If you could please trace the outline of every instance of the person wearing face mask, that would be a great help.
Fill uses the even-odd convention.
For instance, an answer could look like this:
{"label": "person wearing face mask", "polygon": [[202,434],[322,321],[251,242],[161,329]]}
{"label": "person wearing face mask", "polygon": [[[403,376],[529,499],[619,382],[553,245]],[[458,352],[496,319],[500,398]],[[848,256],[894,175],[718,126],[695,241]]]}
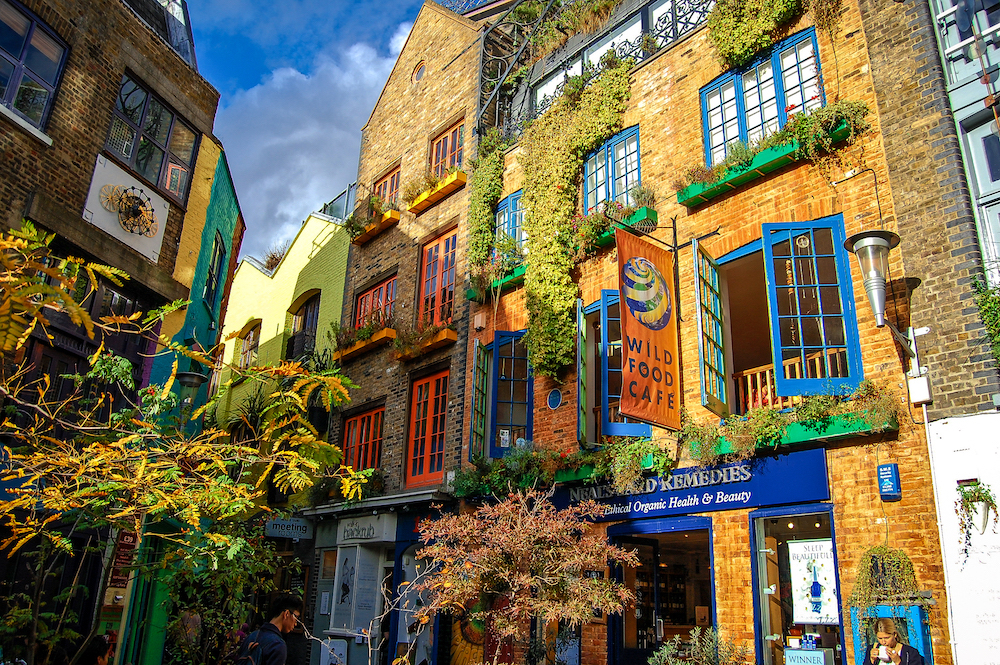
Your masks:
{"label": "person wearing face mask", "polygon": [[924,659],[915,648],[899,641],[899,635],[893,620],[883,617],[876,620],[876,633],[877,641],[872,647],[869,653],[871,665],[885,665],[890,662],[894,665],[924,665]]}

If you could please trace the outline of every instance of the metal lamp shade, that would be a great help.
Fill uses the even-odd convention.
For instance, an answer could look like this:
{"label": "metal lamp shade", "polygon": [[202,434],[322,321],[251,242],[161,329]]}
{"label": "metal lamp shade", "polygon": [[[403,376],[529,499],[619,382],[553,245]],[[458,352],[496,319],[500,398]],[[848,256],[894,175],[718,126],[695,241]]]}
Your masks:
{"label": "metal lamp shade", "polygon": [[895,248],[900,242],[899,236],[893,232],[881,230],[870,230],[853,235],[847,239],[844,245],[846,249],[856,255],[863,279],[864,286],[874,315],[877,327],[883,327],[885,323],[886,281],[888,273],[888,256],[890,249]]}

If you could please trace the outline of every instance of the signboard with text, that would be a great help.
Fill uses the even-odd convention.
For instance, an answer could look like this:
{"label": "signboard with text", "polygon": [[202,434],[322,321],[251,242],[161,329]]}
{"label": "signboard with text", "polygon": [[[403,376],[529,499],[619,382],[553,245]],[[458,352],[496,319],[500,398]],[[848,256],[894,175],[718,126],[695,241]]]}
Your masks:
{"label": "signboard with text", "polygon": [[839,625],[840,619],[833,544],[832,539],[791,540],[787,542],[791,583],[792,589],[793,623],[813,625]]}
{"label": "signboard with text", "polygon": [[673,289],[674,259],[671,253],[637,237],[622,229],[616,229],[615,236],[619,260],[619,269],[623,358],[622,363],[623,383],[619,408],[622,415],[675,430],[680,429],[680,417],[678,341],[675,298]]}
{"label": "signboard with text", "polygon": [[604,514],[598,521],[631,519],[645,517],[669,516],[812,501],[824,501],[830,498],[824,449],[811,449],[773,457],[759,458],[713,467],[695,467],[678,469],[668,476],[647,478],[644,492],[631,495],[620,495],[608,484],[561,488],[552,499],[559,508],[592,498],[604,507]]}

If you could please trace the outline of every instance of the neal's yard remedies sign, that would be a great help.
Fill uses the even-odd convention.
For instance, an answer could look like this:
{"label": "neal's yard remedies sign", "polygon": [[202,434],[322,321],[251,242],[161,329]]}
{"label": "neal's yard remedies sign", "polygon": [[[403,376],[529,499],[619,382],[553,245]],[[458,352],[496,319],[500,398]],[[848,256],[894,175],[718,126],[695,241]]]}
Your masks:
{"label": "neal's yard remedies sign", "polygon": [[787,542],[792,591],[793,623],[806,624],[839,625],[838,596],[832,539],[791,540]]}
{"label": "neal's yard remedies sign", "polygon": [[619,261],[621,326],[623,338],[623,378],[620,411],[623,415],[676,430],[680,428],[680,412],[676,310],[673,289],[673,256],[665,250],[639,239],[622,229],[617,229],[615,235]]}
{"label": "neal's yard remedies sign", "polygon": [[644,517],[667,516],[812,501],[829,500],[825,455],[824,449],[812,449],[774,457],[760,458],[714,467],[695,467],[675,470],[670,476],[648,479],[643,493],[635,495],[619,495],[610,484],[562,488],[554,495],[554,501],[560,508],[591,498],[604,506],[603,520],[618,520]]}

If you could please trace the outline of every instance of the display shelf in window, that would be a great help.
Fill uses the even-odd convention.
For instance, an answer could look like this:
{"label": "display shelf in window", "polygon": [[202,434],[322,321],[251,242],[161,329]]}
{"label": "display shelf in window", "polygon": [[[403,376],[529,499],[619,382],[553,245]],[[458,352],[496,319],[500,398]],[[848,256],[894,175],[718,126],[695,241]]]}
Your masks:
{"label": "display shelf in window", "polygon": [[369,339],[359,341],[350,346],[333,353],[333,360],[341,362],[346,361],[376,348],[386,345],[395,340],[397,334],[395,329],[387,327],[377,331]]}
{"label": "display shelf in window", "polygon": [[379,219],[368,225],[364,229],[362,233],[352,240],[352,244],[360,246],[365,244],[384,231],[396,225],[400,220],[400,214],[398,210],[388,210],[381,214]]}
{"label": "display shelf in window", "polygon": [[467,174],[461,170],[445,175],[442,179],[435,187],[422,193],[413,200],[408,209],[412,214],[420,214],[442,200],[446,198],[459,189],[465,186],[467,179]]}
{"label": "display shelf in window", "polygon": [[[727,170],[723,177],[713,183],[694,183],[677,192],[677,201],[691,208],[695,207],[711,199],[731,192],[742,186],[801,159],[796,156],[799,146],[797,140],[785,145],[766,149],[757,154],[746,168],[734,167]],[[844,120],[829,134],[835,143],[847,139],[850,134],[850,126]]]}

